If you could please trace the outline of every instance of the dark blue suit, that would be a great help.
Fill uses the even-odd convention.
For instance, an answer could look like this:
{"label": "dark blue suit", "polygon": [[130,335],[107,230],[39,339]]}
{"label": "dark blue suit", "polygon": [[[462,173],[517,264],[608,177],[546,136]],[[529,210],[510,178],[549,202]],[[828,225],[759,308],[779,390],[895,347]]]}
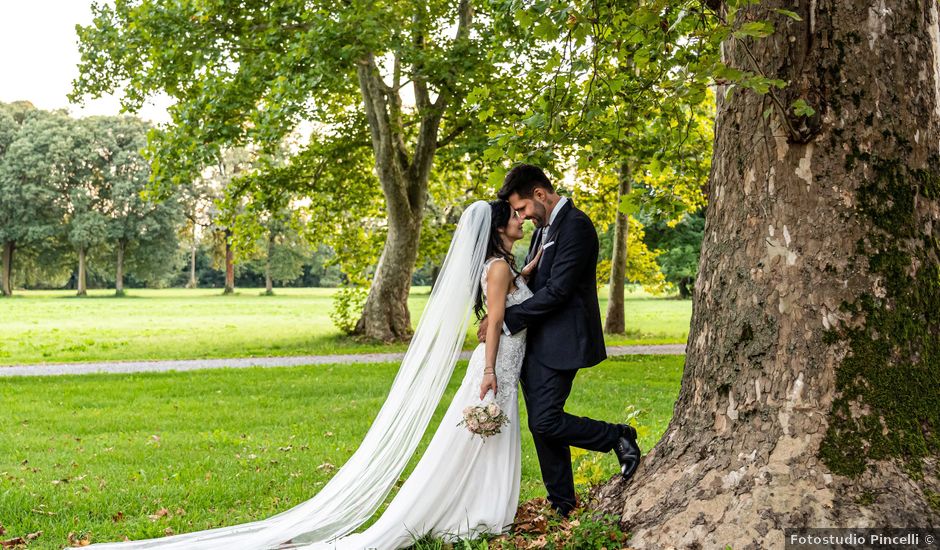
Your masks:
{"label": "dark blue suit", "polygon": [[[520,379],[528,413],[529,427],[534,439],[544,483],[553,506],[566,514],[576,505],[569,446],[602,452],[610,452],[620,436],[619,426],[566,413],[563,409],[578,369],[594,366],[606,358],[596,286],[596,267],[599,247],[597,233],[590,219],[569,200],[559,211],[549,229],[544,244],[553,243],[545,249],[537,269],[529,285],[534,295],[523,303],[506,309],[504,321],[509,331],[515,333],[527,327],[527,349]],[[533,237],[526,263],[535,255],[543,230],[539,229]]]}

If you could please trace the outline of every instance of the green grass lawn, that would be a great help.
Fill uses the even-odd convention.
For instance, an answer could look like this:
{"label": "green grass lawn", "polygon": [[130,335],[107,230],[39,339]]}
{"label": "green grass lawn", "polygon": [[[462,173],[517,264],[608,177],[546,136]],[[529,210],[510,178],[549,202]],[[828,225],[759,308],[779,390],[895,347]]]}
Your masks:
{"label": "green grass lawn", "polygon": [[[360,343],[342,335],[332,324],[329,314],[335,289],[277,289],[277,296],[263,297],[259,289],[240,289],[235,296],[222,296],[219,289],[172,289],[164,290],[132,289],[126,298],[114,298],[111,290],[92,290],[87,298],[76,298],[71,291],[19,291],[11,298],[0,299],[0,365],[59,362],[160,359],[187,359],[396,351],[405,350],[405,345],[386,346]],[[640,289],[627,293],[626,308],[628,334],[608,338],[609,345],[672,343],[685,343],[691,315],[691,301],[651,297]],[[427,301],[429,287],[415,287],[409,302],[415,325]],[[475,326],[468,333],[468,350],[475,346]],[[601,291],[601,310],[606,311],[606,288]]]}
{"label": "green grass lawn", "polygon": [[[0,522],[7,530],[6,538],[43,531],[29,548],[60,548],[67,545],[68,532],[89,533],[94,542],[162,536],[169,529],[178,533],[265,518],[311,497],[355,450],[383,401],[397,369],[395,364],[209,370],[186,372],[0,379]],[[632,356],[613,359],[579,374],[568,402],[568,412],[619,422],[638,409],[641,448],[648,450],[666,429],[678,391],[683,361],[682,356]],[[531,437],[523,427],[522,501],[544,494]],[[618,471],[614,456],[589,453],[576,462],[580,476],[603,480]],[[466,361],[458,366],[429,431],[434,429],[462,378]],[[431,436],[426,433],[421,450]]]}

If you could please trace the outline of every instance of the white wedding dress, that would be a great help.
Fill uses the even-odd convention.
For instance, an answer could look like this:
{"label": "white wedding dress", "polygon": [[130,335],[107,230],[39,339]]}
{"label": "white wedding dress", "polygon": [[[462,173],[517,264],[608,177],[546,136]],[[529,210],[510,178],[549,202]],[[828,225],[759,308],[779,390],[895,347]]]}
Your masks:
{"label": "white wedding dress", "polygon": [[[501,433],[483,441],[458,425],[465,406],[478,403],[485,353],[483,344],[475,350],[463,382],[419,464],[377,522],[359,534],[355,533],[381,506],[413,456],[451,378],[465,339],[478,286],[482,282],[485,293],[487,271],[492,263],[485,257],[491,230],[491,206],[483,200],[469,205],[461,215],[439,275],[387,398],[356,451],[317,494],[291,508],[266,519],[159,538],[91,545],[97,550],[266,550],[294,548],[323,549],[391,549],[406,545],[428,533],[446,538],[471,537],[484,532],[499,533],[512,522],[518,497],[520,477],[520,429],[518,419],[517,384],[525,347],[525,335],[501,336],[496,368],[498,388],[496,400],[511,420]],[[532,296],[522,279],[517,277],[515,290],[507,297],[507,306],[516,304]]]}
{"label": "white wedding dress", "polygon": [[[364,532],[346,536],[334,541],[302,547],[319,550],[389,550],[410,546],[416,540],[427,534],[450,541],[477,537],[482,533],[503,533],[513,522],[518,502],[521,471],[521,447],[517,391],[519,375],[525,350],[525,330],[513,335],[501,335],[496,364],[497,384],[496,402],[510,419],[499,433],[484,440],[459,425],[464,407],[478,404],[485,359],[485,344],[480,344],[473,353],[462,382],[422,458],[380,518]],[[533,295],[521,277],[515,279],[516,289],[507,296],[506,307],[518,304]],[[481,282],[485,298],[487,271],[497,258],[490,258],[484,265]],[[493,401],[492,392],[483,401]]]}

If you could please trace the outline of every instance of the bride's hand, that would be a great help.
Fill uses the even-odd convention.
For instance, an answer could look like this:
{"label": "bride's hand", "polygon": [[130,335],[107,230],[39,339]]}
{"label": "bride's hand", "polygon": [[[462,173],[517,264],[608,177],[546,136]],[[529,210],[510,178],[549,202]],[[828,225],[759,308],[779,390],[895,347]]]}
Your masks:
{"label": "bride's hand", "polygon": [[530,262],[522,269],[520,273],[526,281],[528,281],[532,273],[536,268],[541,258],[544,248],[545,247],[540,247],[538,252],[531,262]]}
{"label": "bride's hand", "polygon": [[480,399],[483,400],[489,390],[492,389],[494,396],[496,395],[497,391],[497,380],[495,374],[484,374],[482,383],[480,389]]}
{"label": "bride's hand", "polygon": [[485,314],[484,317],[480,320],[477,335],[479,343],[485,343],[486,339],[486,334],[488,327],[487,319],[488,318]]}

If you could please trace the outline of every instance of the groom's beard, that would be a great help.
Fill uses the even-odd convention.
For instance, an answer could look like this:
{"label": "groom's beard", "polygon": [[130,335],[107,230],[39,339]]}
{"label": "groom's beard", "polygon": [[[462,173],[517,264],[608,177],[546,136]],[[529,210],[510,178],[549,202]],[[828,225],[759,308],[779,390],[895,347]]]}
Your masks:
{"label": "groom's beard", "polygon": [[546,208],[541,204],[535,201],[534,206],[536,211],[533,217],[537,227],[540,228],[544,228],[547,222]]}

